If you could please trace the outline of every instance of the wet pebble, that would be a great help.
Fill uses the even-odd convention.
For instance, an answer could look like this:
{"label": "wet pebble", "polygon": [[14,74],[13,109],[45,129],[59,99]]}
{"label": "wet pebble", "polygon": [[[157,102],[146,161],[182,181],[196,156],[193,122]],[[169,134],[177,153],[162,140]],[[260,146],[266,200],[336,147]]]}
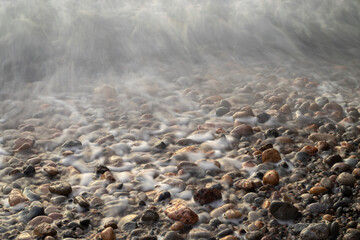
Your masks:
{"label": "wet pebble", "polygon": [[327,225],[323,223],[313,223],[301,231],[300,235],[300,239],[303,240],[311,240],[315,239],[322,240],[327,240],[329,235],[329,229]]}
{"label": "wet pebble", "polygon": [[70,184],[67,182],[61,181],[58,181],[50,183],[49,187],[49,191],[52,193],[56,193],[57,194],[66,196],[70,194],[72,192],[72,188]]}

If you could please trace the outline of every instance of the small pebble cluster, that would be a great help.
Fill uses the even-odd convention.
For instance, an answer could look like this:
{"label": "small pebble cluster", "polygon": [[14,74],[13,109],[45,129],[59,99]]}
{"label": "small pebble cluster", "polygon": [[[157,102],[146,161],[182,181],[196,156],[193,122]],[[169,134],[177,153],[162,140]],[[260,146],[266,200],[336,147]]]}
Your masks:
{"label": "small pebble cluster", "polygon": [[[253,240],[295,239],[306,240],[356,240],[360,239],[360,121],[360,87],[347,79],[359,78],[359,74],[343,66],[328,66],[312,75],[283,68],[234,66],[232,71],[225,74],[206,72],[157,82],[138,80],[128,83],[120,81],[94,87],[90,84],[74,91],[57,93],[49,96],[41,96],[0,94],[0,239],[34,240],[38,239],[147,240],[238,240],[242,239]],[[31,92],[44,82],[28,84],[26,91]]]}

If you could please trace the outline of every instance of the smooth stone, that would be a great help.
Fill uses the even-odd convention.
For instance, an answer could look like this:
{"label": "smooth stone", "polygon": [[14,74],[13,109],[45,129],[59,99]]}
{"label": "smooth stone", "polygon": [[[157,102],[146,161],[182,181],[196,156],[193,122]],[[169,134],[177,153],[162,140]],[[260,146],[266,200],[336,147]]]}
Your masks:
{"label": "smooth stone", "polygon": [[341,184],[349,186],[353,186],[355,184],[356,180],[356,178],[350,173],[345,172],[341,173],[337,178],[336,181]]}
{"label": "smooth stone", "polygon": [[66,182],[62,181],[58,181],[50,183],[49,187],[49,191],[52,193],[56,193],[57,194],[66,196],[70,194],[72,192],[72,188],[70,184]]}
{"label": "smooth stone", "polygon": [[258,196],[258,194],[253,192],[249,192],[251,193],[247,193],[244,197],[244,201],[248,203],[253,203],[254,201]]}
{"label": "smooth stone", "polygon": [[141,218],[142,221],[148,222],[150,221],[155,222],[159,219],[159,215],[156,211],[149,209],[145,211]]}
{"label": "smooth stone", "polygon": [[167,232],[164,237],[163,240],[185,240],[179,233],[172,231],[168,232]]}
{"label": "smooth stone", "polygon": [[114,231],[113,228],[109,227],[108,227],[101,232],[101,236],[102,240],[116,240],[116,236]]}

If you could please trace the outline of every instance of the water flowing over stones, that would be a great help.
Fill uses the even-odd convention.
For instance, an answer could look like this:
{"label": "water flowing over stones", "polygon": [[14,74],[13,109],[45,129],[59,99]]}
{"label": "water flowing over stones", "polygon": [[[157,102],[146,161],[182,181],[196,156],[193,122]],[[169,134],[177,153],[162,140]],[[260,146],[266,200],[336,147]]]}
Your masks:
{"label": "water flowing over stones", "polygon": [[[64,1],[4,0],[0,7],[0,53],[0,239],[36,240],[74,239],[111,240],[186,240],[204,239],[235,240],[315,239],[359,239],[360,187],[360,72],[358,56],[352,61],[344,61],[335,53],[358,55],[358,2],[345,0],[311,1],[237,1],[121,1],[109,0],[102,4],[97,1],[78,1],[72,0]],[[311,39],[314,34],[323,40],[318,42]],[[348,30],[353,42],[346,38]]]}

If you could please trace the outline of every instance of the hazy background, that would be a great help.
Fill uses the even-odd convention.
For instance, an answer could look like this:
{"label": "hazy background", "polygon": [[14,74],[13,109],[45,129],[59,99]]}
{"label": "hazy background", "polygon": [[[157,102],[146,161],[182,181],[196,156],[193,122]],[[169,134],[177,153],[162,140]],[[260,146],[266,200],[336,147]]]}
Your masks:
{"label": "hazy background", "polygon": [[352,0],[214,0],[89,0],[0,0],[0,81],[3,92],[20,82],[30,82],[42,80],[55,88],[66,88],[85,81],[101,81],[109,76],[121,77],[133,73],[144,75],[160,76],[164,79],[171,76],[179,77],[189,74],[195,69],[207,69],[211,67],[223,69],[232,64],[266,64],[291,67],[322,66],[326,64],[358,64],[357,60],[360,56],[360,1]]}

